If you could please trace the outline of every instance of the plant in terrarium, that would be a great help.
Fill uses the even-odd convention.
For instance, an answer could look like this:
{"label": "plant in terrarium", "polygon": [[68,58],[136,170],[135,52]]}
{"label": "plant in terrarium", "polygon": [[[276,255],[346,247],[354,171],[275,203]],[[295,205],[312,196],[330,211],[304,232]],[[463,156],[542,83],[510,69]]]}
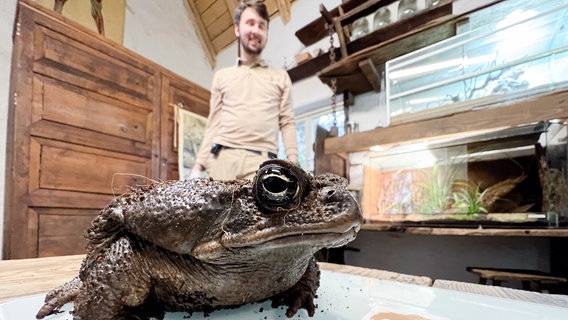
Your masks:
{"label": "plant in terrarium", "polygon": [[424,181],[417,184],[418,188],[415,193],[416,196],[414,202],[420,214],[437,214],[446,212],[452,204],[452,185],[456,175],[456,171],[453,165],[447,165],[443,166],[438,163],[432,167],[431,172],[426,172]]}
{"label": "plant in terrarium", "polygon": [[478,213],[487,213],[488,211],[484,205],[484,196],[489,189],[487,189],[482,192],[479,185],[470,181],[465,181],[459,180],[454,182],[454,188],[455,190],[452,194],[453,203],[452,208],[456,208],[460,213],[465,214],[470,217],[476,217]]}

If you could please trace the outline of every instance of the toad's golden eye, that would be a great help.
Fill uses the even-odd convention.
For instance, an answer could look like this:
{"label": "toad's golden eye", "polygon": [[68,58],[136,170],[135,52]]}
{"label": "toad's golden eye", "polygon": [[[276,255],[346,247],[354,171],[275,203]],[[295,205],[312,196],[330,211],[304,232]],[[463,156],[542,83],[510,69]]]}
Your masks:
{"label": "toad's golden eye", "polygon": [[299,200],[298,198],[302,196],[302,181],[290,170],[276,164],[270,164],[264,166],[259,169],[253,183],[253,189],[255,201],[262,211],[275,212],[292,208]]}

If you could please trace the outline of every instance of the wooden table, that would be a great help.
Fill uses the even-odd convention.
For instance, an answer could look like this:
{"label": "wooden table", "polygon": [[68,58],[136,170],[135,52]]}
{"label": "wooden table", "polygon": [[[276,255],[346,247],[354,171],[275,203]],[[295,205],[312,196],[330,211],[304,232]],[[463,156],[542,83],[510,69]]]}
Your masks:
{"label": "wooden table", "polygon": [[[77,275],[84,255],[72,255],[66,256],[52,257],[29,259],[6,260],[0,261],[0,302],[13,298],[46,292],[70,280]],[[433,280],[427,277],[407,275],[388,271],[342,265],[326,263],[320,263],[320,269],[325,270],[352,274],[381,279],[392,280],[428,286],[432,286]]]}
{"label": "wooden table", "polygon": [[563,277],[558,277],[541,271],[535,270],[512,269],[498,268],[472,267],[470,266],[465,268],[469,272],[476,274],[479,278],[479,284],[487,285],[487,280],[491,280],[494,286],[500,286],[503,281],[522,281],[523,289],[526,290],[531,291],[531,282],[536,283],[538,292],[548,293],[548,285],[567,282],[567,279]]}
{"label": "wooden table", "polygon": [[[0,260],[0,303],[10,299],[25,296],[46,292],[70,280],[77,275],[84,255],[66,256],[12,260]],[[326,263],[319,263],[321,269],[330,271],[363,276],[386,280],[390,280],[428,286],[438,287],[442,288],[503,297],[513,299],[548,304],[559,305],[568,308],[568,296],[550,295],[513,289],[439,280],[434,281],[427,277],[410,275],[382,270]]]}
{"label": "wooden table", "polygon": [[13,298],[41,293],[46,292],[74,278],[78,273],[81,262],[85,255],[73,255],[69,256],[49,257],[44,258],[26,259],[4,260],[0,261],[0,302]]}

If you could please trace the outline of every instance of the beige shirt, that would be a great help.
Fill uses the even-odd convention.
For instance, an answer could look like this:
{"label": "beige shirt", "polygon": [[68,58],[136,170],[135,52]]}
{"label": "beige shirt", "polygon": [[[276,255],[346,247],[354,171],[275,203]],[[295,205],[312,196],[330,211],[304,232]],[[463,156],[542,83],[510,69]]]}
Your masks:
{"label": "beige shirt", "polygon": [[244,65],[238,65],[219,70],[214,76],[211,90],[210,111],[201,147],[197,155],[196,163],[205,167],[209,156],[211,147],[214,143],[229,147],[278,153],[278,134],[281,130],[287,157],[297,156],[296,128],[290,91],[291,87],[291,80],[286,70],[269,68],[262,60],[250,66]]}

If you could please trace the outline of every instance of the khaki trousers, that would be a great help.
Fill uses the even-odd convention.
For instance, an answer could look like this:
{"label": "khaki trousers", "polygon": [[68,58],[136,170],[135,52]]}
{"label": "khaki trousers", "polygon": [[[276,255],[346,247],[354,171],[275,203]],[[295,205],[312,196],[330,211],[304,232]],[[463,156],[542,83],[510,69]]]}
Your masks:
{"label": "khaki trousers", "polygon": [[242,149],[231,149],[223,148],[218,153],[217,157],[211,156],[207,170],[210,177],[216,180],[248,179],[252,180],[260,166],[263,162],[269,159],[268,155],[265,152],[260,155],[253,152]]}

